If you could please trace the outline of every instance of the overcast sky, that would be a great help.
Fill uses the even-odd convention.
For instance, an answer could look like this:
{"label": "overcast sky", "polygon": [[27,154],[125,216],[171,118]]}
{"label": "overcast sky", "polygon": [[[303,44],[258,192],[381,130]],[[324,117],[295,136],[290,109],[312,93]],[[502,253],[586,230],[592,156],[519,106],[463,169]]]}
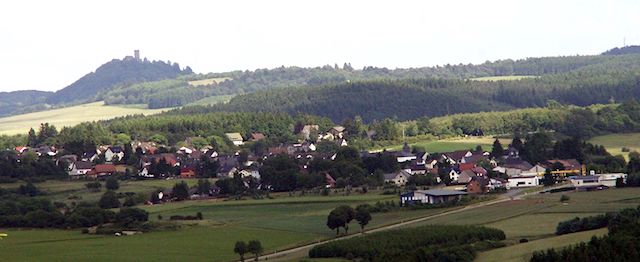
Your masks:
{"label": "overcast sky", "polygon": [[140,49],[142,56],[154,60],[168,60],[192,67],[195,72],[203,73],[297,65],[306,67],[348,62],[358,68],[367,65],[382,66],[390,68],[431,66],[444,64],[475,63],[498,59],[583,54],[596,54],[616,46],[622,46],[625,38],[627,44],[640,44],[640,0],[621,1],[567,1],[563,0],[509,1],[478,0],[464,1],[275,1],[133,1],[27,1],[0,2],[0,92],[25,89],[59,90],[109,60],[132,54],[134,49]]}

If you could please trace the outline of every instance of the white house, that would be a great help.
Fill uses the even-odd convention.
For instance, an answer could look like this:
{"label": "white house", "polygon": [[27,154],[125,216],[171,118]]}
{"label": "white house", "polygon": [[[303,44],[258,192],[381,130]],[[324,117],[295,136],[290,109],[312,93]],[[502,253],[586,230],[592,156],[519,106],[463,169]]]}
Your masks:
{"label": "white house", "polygon": [[540,180],[538,176],[534,175],[529,175],[527,176],[518,176],[510,177],[508,180],[508,186],[509,188],[528,187],[532,187],[537,186],[540,184]]}
{"label": "white house", "polygon": [[71,166],[71,170],[68,172],[69,176],[73,177],[77,177],[86,175],[87,173],[93,169],[93,165],[91,162],[83,161],[75,161]]}
{"label": "white house", "polygon": [[452,168],[449,172],[450,181],[458,181],[460,174],[461,173],[455,172],[457,171],[453,169]]}
{"label": "white house", "polygon": [[114,147],[109,147],[105,152],[105,160],[108,162],[114,161],[112,160],[117,157],[118,161],[119,160],[123,159],[124,155],[124,153],[121,147],[117,146],[112,146]]}
{"label": "white house", "polygon": [[411,176],[411,174],[405,170],[403,170],[394,173],[384,174],[384,181],[387,182],[392,182],[397,185],[402,186],[406,184]]}

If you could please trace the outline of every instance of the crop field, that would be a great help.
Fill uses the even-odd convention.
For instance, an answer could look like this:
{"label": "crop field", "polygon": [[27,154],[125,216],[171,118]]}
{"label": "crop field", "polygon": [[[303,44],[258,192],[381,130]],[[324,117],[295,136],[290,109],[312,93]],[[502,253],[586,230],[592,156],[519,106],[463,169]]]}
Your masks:
{"label": "crop field", "polygon": [[[10,235],[0,244],[0,254],[9,261],[37,260],[56,261],[139,261],[142,256],[148,261],[231,261],[238,258],[233,252],[233,246],[236,241],[257,239],[261,241],[267,253],[333,237],[336,233],[325,226],[326,217],[330,210],[342,204],[356,205],[362,203],[374,203],[381,200],[395,200],[397,196],[370,193],[366,194],[355,194],[344,196],[339,193],[331,196],[300,196],[276,195],[274,199],[229,201],[189,201],[142,207],[150,212],[150,220],[158,220],[160,214],[165,220],[172,215],[193,215],[201,211],[205,220],[179,222],[183,228],[175,231],[162,231],[124,237],[83,235],[77,230],[1,230]],[[450,210],[451,209],[438,209],[399,211],[373,214],[373,218],[368,228],[376,227]],[[350,233],[356,232],[360,229],[355,221],[350,224]]]}
{"label": "crop field", "polygon": [[189,85],[194,86],[199,86],[210,85],[210,84],[223,82],[229,80],[231,80],[231,78],[227,77],[222,77],[218,78],[210,78],[206,79],[189,81]]}
{"label": "crop field", "polygon": [[471,80],[478,81],[510,81],[523,79],[530,78],[534,78],[538,76],[524,75],[515,75],[513,76],[493,76],[483,77],[471,78]]}
{"label": "crop field", "polygon": [[627,133],[623,134],[612,134],[594,137],[588,141],[594,144],[602,145],[606,148],[608,152],[614,155],[622,155],[628,159],[628,152],[623,152],[622,149],[624,146],[632,151],[640,151],[640,133]]}
{"label": "crop field", "polygon": [[59,129],[65,126],[72,126],[82,122],[104,120],[127,115],[140,114],[148,115],[160,113],[169,109],[149,109],[133,107],[108,106],[101,102],[95,102],[75,106],[30,113],[0,118],[0,134],[12,135],[15,134],[26,134],[30,128],[36,128],[42,123],[46,122],[54,125]]}
{"label": "crop field", "polygon": [[[480,145],[485,151],[490,151],[493,143],[495,139],[486,135],[485,137],[476,137],[460,138],[452,139],[432,140],[422,141],[414,143],[408,144],[411,146],[420,146],[426,148],[427,152],[433,153],[450,152],[460,150],[464,150],[468,149],[475,150],[476,146]],[[401,150],[403,145],[402,144],[398,144],[393,146],[385,147],[386,150]],[[511,142],[509,139],[500,139],[502,145],[505,147]]]}
{"label": "crop field", "polygon": [[[558,223],[575,217],[583,217],[618,211],[625,208],[636,208],[640,203],[640,188],[624,188],[591,192],[577,192],[563,193],[570,197],[569,203],[561,203],[559,200],[562,193],[529,195],[522,200],[514,200],[496,204],[485,207],[430,219],[412,226],[431,224],[465,224],[482,225],[503,230],[507,237],[507,242],[514,244],[505,248],[497,249],[513,254],[503,254],[508,261],[525,261],[539,245],[541,250],[561,242],[563,246],[590,239],[593,234],[606,234],[606,229],[589,233],[579,233],[560,236],[555,236],[555,230]],[[492,256],[497,250],[493,250],[487,255],[481,252],[479,259],[492,260]],[[518,240],[524,238],[535,241],[523,244],[517,244]]]}

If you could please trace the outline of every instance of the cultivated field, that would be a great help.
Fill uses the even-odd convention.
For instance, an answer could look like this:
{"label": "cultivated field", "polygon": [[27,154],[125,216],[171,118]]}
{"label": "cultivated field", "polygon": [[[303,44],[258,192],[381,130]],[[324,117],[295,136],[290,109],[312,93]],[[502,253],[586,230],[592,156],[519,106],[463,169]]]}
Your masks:
{"label": "cultivated field", "polygon": [[104,120],[122,116],[137,114],[152,115],[169,109],[150,109],[135,107],[108,106],[101,102],[95,102],[80,105],[38,112],[24,114],[0,118],[0,134],[5,134],[9,135],[18,134],[26,134],[31,127],[36,128],[42,123],[47,122],[54,125],[59,129],[65,126],[72,126],[82,122]]}
{"label": "cultivated field", "polygon": [[210,85],[210,84],[223,82],[227,80],[231,80],[231,78],[226,77],[223,77],[219,78],[210,78],[206,79],[189,81],[189,85],[194,86],[199,86]]}
{"label": "cultivated field", "polygon": [[534,78],[538,76],[524,75],[515,75],[513,76],[491,76],[485,77],[471,78],[471,80],[478,81],[510,81],[523,79],[530,78]]}
{"label": "cultivated field", "polygon": [[[103,236],[91,236],[80,234],[79,230],[3,230],[10,235],[0,244],[0,255],[9,261],[39,260],[54,261],[139,261],[142,256],[147,261],[231,261],[238,258],[233,252],[233,245],[238,240],[260,240],[268,253],[299,245],[333,237],[336,233],[326,227],[326,217],[330,210],[342,204],[356,205],[362,203],[373,203],[386,200],[397,200],[395,195],[383,195],[376,193],[344,195],[339,192],[330,196],[304,196],[274,195],[275,199],[228,201],[205,200],[201,201],[190,201],[142,207],[150,212],[150,220],[158,220],[158,214],[165,219],[172,215],[193,215],[201,211],[205,220],[181,222],[182,228],[176,231],[163,231],[125,237]],[[427,210],[402,211],[374,214],[369,228],[375,227],[442,212],[451,209],[431,209]],[[359,226],[352,221],[350,232],[357,232]]]}
{"label": "cultivated field", "polygon": [[625,147],[633,151],[640,151],[640,133],[628,133],[624,134],[612,134],[594,137],[588,141],[591,143],[605,146],[608,152],[614,155],[622,155],[628,159],[628,152],[622,152],[622,148]]}

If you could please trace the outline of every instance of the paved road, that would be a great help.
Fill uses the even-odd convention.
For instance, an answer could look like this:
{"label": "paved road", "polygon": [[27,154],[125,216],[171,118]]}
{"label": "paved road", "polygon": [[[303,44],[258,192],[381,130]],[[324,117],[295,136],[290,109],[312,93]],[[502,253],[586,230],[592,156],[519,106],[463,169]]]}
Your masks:
{"label": "paved road", "polygon": [[[520,189],[514,189],[515,193],[511,193],[512,191],[502,195],[497,199],[466,206],[462,208],[410,220],[365,231],[365,233],[371,233],[389,230],[431,219],[470,210],[511,200],[520,198],[520,194],[524,191]],[[258,260],[266,260],[285,261],[300,258],[296,256],[290,256],[298,253],[305,252],[305,253],[315,246],[333,241],[347,239],[363,234],[359,233],[322,241],[298,247],[260,256]]]}

